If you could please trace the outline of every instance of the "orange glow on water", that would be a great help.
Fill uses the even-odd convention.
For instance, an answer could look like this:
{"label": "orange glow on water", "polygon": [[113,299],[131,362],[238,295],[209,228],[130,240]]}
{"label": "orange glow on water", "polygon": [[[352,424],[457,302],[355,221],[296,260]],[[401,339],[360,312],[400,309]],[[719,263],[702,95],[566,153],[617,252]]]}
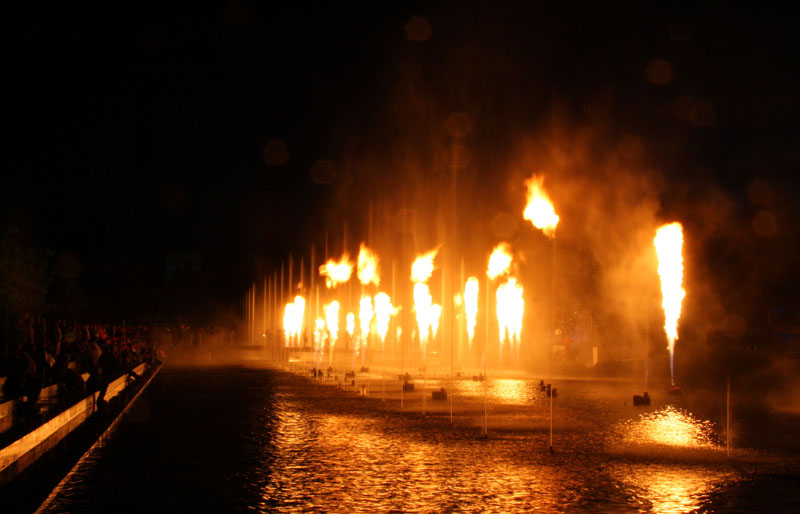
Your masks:
{"label": "orange glow on water", "polygon": [[687,412],[672,406],[668,406],[660,410],[641,415],[638,421],[628,423],[624,429],[626,442],[636,444],[652,444],[688,448],[703,448],[707,449],[718,448],[713,442],[713,428],[711,422],[698,420]]}

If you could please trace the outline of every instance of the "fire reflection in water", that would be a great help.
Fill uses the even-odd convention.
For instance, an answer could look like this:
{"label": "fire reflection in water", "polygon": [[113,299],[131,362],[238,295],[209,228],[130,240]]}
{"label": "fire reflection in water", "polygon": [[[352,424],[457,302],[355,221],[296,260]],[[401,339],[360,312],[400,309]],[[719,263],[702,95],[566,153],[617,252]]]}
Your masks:
{"label": "fire reflection in water", "polygon": [[615,465],[613,473],[642,511],[649,511],[661,513],[681,513],[694,512],[700,509],[708,502],[711,495],[721,489],[730,485],[736,478],[735,472],[713,470],[705,468],[685,467],[678,468],[652,464]]}
{"label": "fire reflection in water", "polygon": [[698,420],[689,413],[672,406],[668,406],[660,410],[644,414],[638,420],[626,422],[621,431],[624,435],[624,442],[632,444],[652,444],[685,448],[704,449],[718,449],[718,445],[713,442],[713,427],[711,422]]}

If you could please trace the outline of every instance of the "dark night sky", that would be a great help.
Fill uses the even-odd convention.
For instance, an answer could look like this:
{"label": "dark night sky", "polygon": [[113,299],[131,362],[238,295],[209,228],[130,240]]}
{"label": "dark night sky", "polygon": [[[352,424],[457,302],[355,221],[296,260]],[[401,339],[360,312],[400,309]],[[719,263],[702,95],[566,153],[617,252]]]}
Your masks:
{"label": "dark night sky", "polygon": [[[235,306],[248,280],[321,234],[317,219],[330,207],[332,187],[313,183],[309,170],[319,158],[342,162],[346,148],[380,145],[380,138],[393,130],[385,108],[399,84],[415,76],[443,111],[468,110],[474,101],[516,120],[541,117],[553,99],[578,112],[584,105],[605,104],[621,131],[669,134],[675,122],[668,109],[676,95],[692,95],[713,105],[716,121],[709,129],[694,129],[681,139],[683,157],[699,165],[675,170],[676,178],[686,178],[702,167],[705,176],[746,204],[747,187],[755,176],[768,179],[785,191],[790,223],[797,220],[798,113],[795,39],[788,13],[731,11],[721,4],[684,12],[646,7],[596,12],[560,2],[496,4],[407,3],[387,10],[299,5],[276,7],[261,3],[221,2],[206,7],[141,5],[116,13],[64,6],[61,11],[33,10],[18,14],[11,58],[6,66],[8,147],[12,157],[3,178],[2,227],[14,226],[28,245],[52,248],[58,272],[80,283],[89,304],[105,316],[205,313],[227,304]],[[202,271],[166,281],[164,268],[169,255],[201,255]],[[656,57],[671,63],[676,77],[667,87],[648,83],[644,69]],[[407,40],[403,27],[417,14],[430,20],[432,38],[422,43]],[[272,139],[284,140],[290,156],[283,166],[267,166],[261,150]],[[497,80],[486,89],[487,73]]]}

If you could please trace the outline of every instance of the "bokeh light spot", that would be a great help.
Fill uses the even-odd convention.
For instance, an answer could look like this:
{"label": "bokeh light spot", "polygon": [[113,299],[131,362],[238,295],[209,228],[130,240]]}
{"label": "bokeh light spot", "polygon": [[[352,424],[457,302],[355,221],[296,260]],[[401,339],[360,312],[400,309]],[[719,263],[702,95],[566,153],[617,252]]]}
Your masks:
{"label": "bokeh light spot", "polygon": [[645,73],[649,81],[654,84],[663,85],[671,83],[674,75],[671,65],[667,61],[660,59],[654,59],[645,67]]}
{"label": "bokeh light spot", "polygon": [[755,233],[761,236],[773,236],[777,230],[777,223],[772,213],[768,211],[760,211],[752,223]]}
{"label": "bokeh light spot", "polygon": [[285,143],[281,140],[270,140],[265,146],[262,151],[264,160],[268,165],[277,166],[285,164],[289,157],[289,153]]}
{"label": "bokeh light spot", "polygon": [[328,185],[332,184],[336,177],[336,171],[333,163],[329,160],[319,160],[315,162],[310,171],[311,178],[315,184],[324,185]]}
{"label": "bokeh light spot", "polygon": [[472,123],[469,117],[464,113],[456,112],[449,115],[445,122],[445,129],[447,134],[455,138],[463,138],[468,135],[472,128]]}
{"label": "bokeh light spot", "polygon": [[406,36],[410,41],[421,42],[427,41],[430,38],[432,31],[429,21],[425,17],[417,16],[413,16],[405,26],[405,30]]}

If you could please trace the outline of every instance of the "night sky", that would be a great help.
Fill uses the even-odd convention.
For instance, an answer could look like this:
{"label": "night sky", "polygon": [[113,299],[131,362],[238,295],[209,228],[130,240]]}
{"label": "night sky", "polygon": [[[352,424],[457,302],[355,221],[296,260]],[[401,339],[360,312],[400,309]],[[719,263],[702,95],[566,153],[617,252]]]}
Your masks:
{"label": "night sky", "polygon": [[[578,123],[601,112],[610,135],[633,133],[664,145],[649,145],[649,156],[676,185],[696,180],[723,190],[744,222],[755,218],[753,180],[770,183],[779,232],[767,242],[771,250],[796,252],[798,211],[798,86],[793,18],[785,12],[732,11],[723,4],[682,11],[644,6],[612,10],[553,2],[510,3],[405,3],[389,8],[326,7],[234,1],[201,6],[130,5],[116,13],[67,5],[56,11],[31,8],[14,16],[11,56],[6,65],[8,169],[3,173],[2,230],[12,227],[23,244],[53,251],[54,286],[67,298],[80,298],[81,316],[154,320],[195,319],[222,311],[234,312],[249,281],[277,265],[290,252],[306,251],[310,240],[323,244],[326,213],[337,212],[350,167],[360,156],[377,155],[397,133],[430,134],[436,116],[416,118],[403,111],[403,98],[421,98],[438,113],[468,112],[476,124],[471,146],[484,155],[503,154],[509,142],[551,118],[555,105],[566,121]],[[662,192],[664,211],[681,216],[680,197],[704,192],[678,187]],[[783,285],[782,302],[795,305],[796,272],[769,277]],[[338,174],[331,179],[314,164],[330,160]],[[693,114],[683,114],[680,98],[695,101]],[[282,141],[288,154],[268,148],[269,141]],[[765,240],[752,236],[748,244],[761,245]],[[723,243],[715,251],[728,255]],[[371,178],[380,183],[380,169]]]}

